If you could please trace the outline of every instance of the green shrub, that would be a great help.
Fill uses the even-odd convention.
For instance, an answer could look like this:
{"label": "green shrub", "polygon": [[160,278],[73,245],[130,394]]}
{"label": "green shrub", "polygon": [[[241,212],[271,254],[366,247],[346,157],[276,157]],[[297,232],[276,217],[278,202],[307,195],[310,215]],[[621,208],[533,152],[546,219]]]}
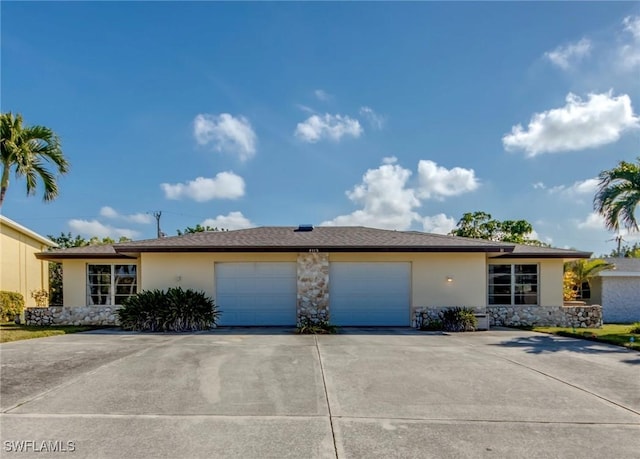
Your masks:
{"label": "green shrub", "polygon": [[441,320],[429,318],[419,314],[416,320],[416,324],[418,329],[422,331],[436,331],[443,330],[443,325]]}
{"label": "green shrub", "polygon": [[302,317],[299,322],[296,329],[296,333],[301,334],[335,334],[338,330],[338,326],[330,324],[327,320],[315,320],[308,317]]}
{"label": "green shrub", "polygon": [[0,321],[4,322],[13,320],[24,311],[24,299],[23,295],[17,292],[0,291]]}
{"label": "green shrub", "polygon": [[221,313],[215,305],[212,299],[208,297],[202,292],[195,291],[190,289],[184,290],[179,286],[166,291],[158,290],[143,291],[125,300],[122,308],[118,311],[121,327],[126,330],[159,332],[176,331],[193,331],[209,329],[216,325]]}
{"label": "green shrub", "polygon": [[636,322],[631,325],[630,333],[635,334],[640,334],[640,322]]}
{"label": "green shrub", "polygon": [[450,308],[440,312],[440,317],[442,321],[442,326],[445,331],[454,332],[475,331],[477,327],[477,320],[474,309],[463,307],[456,307],[454,308]]}

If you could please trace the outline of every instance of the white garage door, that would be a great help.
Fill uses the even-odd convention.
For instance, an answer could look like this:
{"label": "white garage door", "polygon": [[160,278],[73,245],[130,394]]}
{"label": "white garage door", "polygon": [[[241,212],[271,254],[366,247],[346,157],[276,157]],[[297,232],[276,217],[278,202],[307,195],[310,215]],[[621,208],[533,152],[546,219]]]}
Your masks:
{"label": "white garage door", "polygon": [[295,263],[281,262],[268,263],[215,263],[216,303],[222,313],[219,324],[226,326],[233,325],[237,326],[296,325],[296,294],[297,284]]}
{"label": "white garage door", "polygon": [[331,322],[337,325],[350,326],[410,326],[410,263],[364,263],[338,262],[330,264],[330,300]]}

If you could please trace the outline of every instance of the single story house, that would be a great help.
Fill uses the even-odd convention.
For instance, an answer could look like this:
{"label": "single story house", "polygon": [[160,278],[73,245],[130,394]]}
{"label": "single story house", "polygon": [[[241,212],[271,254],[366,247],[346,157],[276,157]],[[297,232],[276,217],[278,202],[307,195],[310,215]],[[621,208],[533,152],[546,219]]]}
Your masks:
{"label": "single story house", "polygon": [[0,257],[1,261],[0,272],[0,290],[20,293],[24,298],[26,307],[36,307],[35,301],[31,296],[31,291],[42,290],[49,291],[49,263],[44,259],[37,259],[35,255],[57,245],[49,239],[25,227],[3,215],[0,215]]}
{"label": "single story house", "polygon": [[604,261],[612,265],[611,269],[601,271],[590,278],[591,298],[590,303],[602,305],[603,319],[606,323],[630,323],[640,321],[640,259],[634,258],[605,258]]}
{"label": "single story house", "polygon": [[565,261],[590,257],[587,252],[497,242],[410,231],[397,231],[358,227],[317,227],[302,225],[298,227],[262,227],[232,231],[206,232],[110,245],[81,247],[40,253],[38,259],[63,262],[64,307],[68,309],[79,308],[79,316],[103,307],[110,313],[127,297],[140,291],[178,286],[200,290],[211,296],[222,311],[220,324],[237,326],[294,325],[303,317],[328,318],[334,324],[344,326],[411,326],[422,313],[452,306],[465,306],[492,313],[493,324],[540,322],[558,322],[557,316],[563,305],[563,265]]}

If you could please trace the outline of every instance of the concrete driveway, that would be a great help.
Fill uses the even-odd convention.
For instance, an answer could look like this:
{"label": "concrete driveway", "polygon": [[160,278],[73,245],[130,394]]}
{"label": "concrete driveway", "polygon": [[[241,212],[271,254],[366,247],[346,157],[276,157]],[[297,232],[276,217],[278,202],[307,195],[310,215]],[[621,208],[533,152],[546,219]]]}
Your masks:
{"label": "concrete driveway", "polygon": [[334,336],[296,336],[290,330],[234,328],[187,335],[156,335],[100,331],[4,344],[0,346],[1,367],[1,457],[180,458],[242,457],[251,458],[489,457],[494,458],[537,457],[637,457],[640,450],[640,353],[585,341],[510,330],[457,334],[420,333],[409,329],[370,330],[356,329]]}

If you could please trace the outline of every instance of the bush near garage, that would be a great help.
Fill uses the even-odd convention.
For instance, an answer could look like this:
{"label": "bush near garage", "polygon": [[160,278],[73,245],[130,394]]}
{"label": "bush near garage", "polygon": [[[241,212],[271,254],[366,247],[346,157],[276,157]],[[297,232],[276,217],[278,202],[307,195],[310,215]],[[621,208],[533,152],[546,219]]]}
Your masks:
{"label": "bush near garage", "polygon": [[24,310],[25,303],[23,295],[17,292],[4,291],[0,291],[0,321],[5,322],[15,320]]}
{"label": "bush near garage", "polygon": [[331,324],[326,320],[315,320],[309,317],[302,317],[299,322],[296,329],[296,333],[301,334],[333,334],[337,333],[338,329],[336,325]]}
{"label": "bush near garage", "polygon": [[180,287],[174,287],[166,290],[153,290],[143,291],[125,300],[122,308],[118,311],[121,327],[126,330],[158,332],[178,332],[203,330],[214,328],[217,324],[221,313],[212,299],[203,292],[190,289],[184,290]]}
{"label": "bush near garage", "polygon": [[478,324],[474,309],[465,307],[453,307],[440,312],[440,316],[443,330],[450,332],[458,332],[475,331]]}

